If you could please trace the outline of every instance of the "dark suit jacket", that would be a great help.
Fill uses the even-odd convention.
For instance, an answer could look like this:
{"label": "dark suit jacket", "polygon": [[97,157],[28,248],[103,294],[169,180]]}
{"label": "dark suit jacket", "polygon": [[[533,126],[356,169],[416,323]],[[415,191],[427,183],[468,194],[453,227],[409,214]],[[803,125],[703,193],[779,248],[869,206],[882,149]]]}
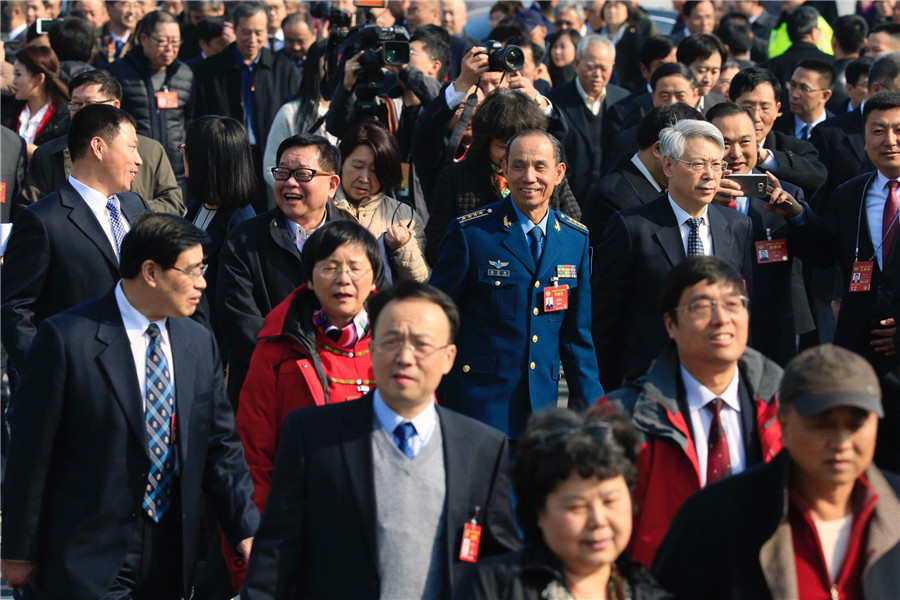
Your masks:
{"label": "dark suit jacket", "polygon": [[813,198],[816,192],[826,181],[827,173],[824,165],[820,162],[818,153],[813,145],[807,141],[800,140],[793,136],[777,131],[773,128],[764,140],[763,145],[767,150],[771,151],[778,165],[778,169],[775,175],[781,180],[790,182],[802,188],[806,198]]}
{"label": "dark suit jacket", "polygon": [[27,155],[24,139],[8,128],[0,126],[0,146],[4,159],[0,164],[0,180],[5,186],[0,203],[0,223],[10,223],[16,215],[24,206],[21,200],[21,194],[23,189],[27,162]]}
{"label": "dark suit jacket", "polygon": [[753,36],[751,51],[751,60],[757,63],[763,62],[768,59],[768,48],[770,35],[772,30],[778,23],[778,17],[770,12],[764,10],[757,19],[751,26]]}
{"label": "dark suit jacket", "polygon": [[633,92],[608,108],[604,116],[605,121],[603,127],[604,143],[608,146],[615,138],[618,133],[638,123],[654,107],[651,94],[644,87],[640,90]]}
{"label": "dark suit jacket", "polygon": [[[3,344],[14,367],[19,367],[41,321],[52,315],[99,296],[110,289],[119,279],[119,263],[112,246],[87,204],[67,181],[59,190],[21,212],[16,218],[8,244],[0,277],[2,305],[0,309],[0,330]],[[137,216],[148,209],[146,202],[135,193],[118,194],[123,215],[132,224]]]}
{"label": "dark suit jacket", "polygon": [[[113,290],[103,296],[44,321],[22,369],[21,386],[8,416],[12,432],[4,491],[3,558],[33,561],[38,564],[37,587],[53,598],[94,599],[103,595],[125,561],[126,553],[143,516],[142,501],[151,461],[147,444],[141,392],[130,347]],[[199,503],[201,490],[214,507],[221,527],[233,544],[254,534],[260,518],[253,502],[252,481],[234,425],[234,416],[224,394],[222,368],[212,335],[190,319],[167,320],[175,374],[176,430],[181,508],[183,588],[188,595],[200,537]]]}
{"label": "dark suit jacket", "polygon": [[[593,127],[588,117],[588,110],[577,90],[575,79],[552,90],[548,98],[564,114],[569,130],[564,142],[564,148],[568,166],[567,177],[577,201],[582,205],[592,184],[600,178],[603,157],[602,138],[602,125],[596,138],[592,134]],[[629,94],[628,90],[609,84],[606,89],[606,96],[602,105],[601,122],[607,108]]]}
{"label": "dark suit jacket", "polygon": [[[271,488],[256,539],[241,597],[250,600],[278,598],[378,599],[380,591],[376,539],[376,513],[371,435],[376,423],[371,393],[357,401],[295,411],[286,418]],[[442,435],[446,484],[444,527],[445,584],[440,597],[449,599],[464,573],[473,566],[458,559],[463,527],[479,508],[477,520],[483,529],[478,560],[520,548],[510,506],[506,437],[494,429],[444,408],[437,407]]]}
{"label": "dark suit jacket", "polygon": [[[611,217],[595,255],[592,279],[593,303],[592,330],[603,387],[611,391],[617,389],[625,378],[631,378],[642,373],[663,350],[669,340],[657,307],[661,283],[670,270],[685,258],[684,243],[667,195],[663,193],[650,203],[626,209]],[[740,272],[751,290],[752,270],[751,255],[752,243],[751,220],[744,215],[728,208],[713,204],[708,209],[714,255],[727,261]]]}
{"label": "dark suit jacket", "polygon": [[[796,137],[795,132],[795,123],[794,114],[788,110],[783,110],[782,114],[778,117],[776,119],[773,124],[773,130],[783,133],[790,136]],[[834,117],[835,115],[832,111],[826,108],[825,113],[826,120]],[[814,132],[818,125],[812,130]]]}
{"label": "dark suit jacket", "polygon": [[813,130],[810,141],[818,151],[820,162],[825,166],[827,173],[826,184],[821,187],[817,195],[811,202],[815,210],[821,210],[826,196],[840,185],[861,174],[875,169],[865,149],[865,141],[864,126],[861,111],[858,107],[855,111],[839,114],[821,123]]}
{"label": "dark suit jacket", "polygon": [[643,204],[655,200],[659,193],[653,185],[634,164],[631,156],[622,156],[616,166],[590,189],[584,208],[583,220],[590,232],[590,245],[595,248],[598,246],[607,223],[614,213],[622,209]]}
{"label": "dark suit jacket", "polygon": [[796,42],[786,51],[780,55],[760,63],[758,66],[765,68],[772,72],[777,79],[783,86],[790,80],[797,65],[801,60],[808,59],[818,59],[833,65],[835,61],[834,56],[825,53],[818,49],[815,44],[808,42]]}

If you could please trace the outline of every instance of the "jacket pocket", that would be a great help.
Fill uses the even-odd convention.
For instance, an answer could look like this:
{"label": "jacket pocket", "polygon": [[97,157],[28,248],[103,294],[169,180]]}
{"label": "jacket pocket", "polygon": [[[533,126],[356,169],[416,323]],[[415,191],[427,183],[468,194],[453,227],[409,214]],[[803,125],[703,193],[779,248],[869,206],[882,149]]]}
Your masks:
{"label": "jacket pocket", "polygon": [[[503,319],[515,319],[517,315],[517,288],[518,272],[506,269],[480,269],[478,274],[479,290],[479,295],[489,290],[492,312],[496,316]],[[503,277],[496,274],[502,273]]]}

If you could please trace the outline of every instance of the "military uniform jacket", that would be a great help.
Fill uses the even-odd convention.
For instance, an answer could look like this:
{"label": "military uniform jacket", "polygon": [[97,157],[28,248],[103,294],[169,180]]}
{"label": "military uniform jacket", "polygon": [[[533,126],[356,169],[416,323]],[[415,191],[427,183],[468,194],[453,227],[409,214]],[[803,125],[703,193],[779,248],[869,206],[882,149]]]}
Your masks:
{"label": "military uniform jacket", "polygon": [[[570,391],[569,408],[580,409],[603,396],[590,331],[591,322],[588,229],[564,213],[549,209],[546,235],[540,262],[536,267],[510,198],[454,219],[441,245],[438,260],[430,282],[449,294],[459,306],[463,320],[456,341],[459,352],[452,371],[445,379],[444,405],[493,426],[516,440],[531,412],[557,404],[560,361],[564,367]],[[559,286],[568,285],[568,309],[552,312],[544,310],[544,292],[560,269],[565,276],[558,279]]]}

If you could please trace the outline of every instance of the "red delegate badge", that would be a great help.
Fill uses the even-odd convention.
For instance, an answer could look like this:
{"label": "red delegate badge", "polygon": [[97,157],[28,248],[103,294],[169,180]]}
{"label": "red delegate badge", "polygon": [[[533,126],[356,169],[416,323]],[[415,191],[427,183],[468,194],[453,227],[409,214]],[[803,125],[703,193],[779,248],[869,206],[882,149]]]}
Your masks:
{"label": "red delegate badge", "polygon": [[871,279],[874,263],[873,261],[856,261],[853,265],[849,289],[850,292],[865,292],[871,290]]}
{"label": "red delegate badge", "polygon": [[569,285],[555,286],[544,288],[544,302],[545,312],[553,312],[568,309],[568,295]]}
{"label": "red delegate badge", "polygon": [[463,534],[459,557],[460,560],[473,563],[477,562],[481,536],[482,526],[471,523],[466,523],[464,527]]}
{"label": "red delegate badge", "polygon": [[173,109],[178,108],[178,100],[177,93],[173,91],[160,91],[156,93],[157,107],[160,109]]}
{"label": "red delegate badge", "polygon": [[755,243],[758,264],[774,263],[787,261],[789,258],[786,241],[785,239],[776,239],[778,240],[759,241]]}
{"label": "red delegate badge", "polygon": [[0,204],[5,204],[6,200],[6,183],[4,182],[0,182]]}

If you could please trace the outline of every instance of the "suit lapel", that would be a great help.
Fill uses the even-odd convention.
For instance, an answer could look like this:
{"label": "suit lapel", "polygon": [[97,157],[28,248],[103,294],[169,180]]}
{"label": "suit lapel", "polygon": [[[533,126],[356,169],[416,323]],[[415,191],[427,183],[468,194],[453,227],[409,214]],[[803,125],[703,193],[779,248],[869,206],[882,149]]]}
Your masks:
{"label": "suit lapel", "polygon": [[[544,271],[556,262],[556,258],[562,249],[561,232],[561,228],[556,211],[550,210],[548,215],[547,232],[542,253],[540,257],[540,263],[539,267]],[[550,275],[555,275],[555,272]]]}
{"label": "suit lapel", "polygon": [[536,266],[532,257],[530,249],[518,221],[518,216],[513,208],[511,196],[504,201],[503,209],[505,214],[501,222],[501,227],[505,231],[506,235],[501,243],[508,250],[533,274],[536,272]]}
{"label": "suit lapel", "polygon": [[188,456],[189,428],[192,416],[191,411],[194,399],[194,374],[186,369],[179,369],[177,365],[193,365],[198,364],[199,356],[191,343],[191,339],[178,319],[168,318],[167,323],[173,363],[171,367],[175,377],[175,401],[178,431],[182,433],[175,436],[178,447],[179,456],[184,457]]}
{"label": "suit lapel", "polygon": [[100,225],[96,217],[87,204],[70,183],[66,182],[59,190],[61,205],[70,209],[69,220],[99,249],[101,253],[112,266],[117,269],[119,264],[110,242]]}
{"label": "suit lapel", "polygon": [[[466,476],[470,471],[469,448],[463,431],[453,425],[453,416],[438,406],[438,414],[442,437],[446,487],[446,502],[445,539],[448,563],[452,566],[459,551],[455,545],[460,539],[460,531],[451,530],[457,524],[468,520],[474,515],[474,506],[468,506],[468,493],[473,488]],[[469,510],[473,511],[471,514],[464,514]],[[479,523],[483,525],[483,518]]]}
{"label": "suit lapel", "polygon": [[651,182],[647,180],[644,174],[635,166],[631,160],[628,161],[621,173],[630,186],[641,203],[646,203],[645,198],[651,198],[658,193]]}
{"label": "suit lapel", "polygon": [[664,193],[655,200],[655,219],[658,229],[652,234],[662,248],[668,260],[673,267],[682,261],[686,256],[680,227],[668,202],[668,196]]}
{"label": "suit lapel", "polygon": [[371,555],[377,564],[377,548],[375,540],[375,500],[372,443],[371,437],[374,416],[373,405],[374,392],[371,392],[362,398],[352,403],[355,410],[347,410],[343,416],[344,426],[340,432],[341,445],[346,471],[351,482],[362,522],[366,528],[365,535]]}
{"label": "suit lapel", "polygon": [[713,250],[712,254],[729,262],[736,267],[744,263],[739,257],[732,257],[734,249],[734,237],[727,227],[727,222],[719,209],[720,207],[710,204],[707,211],[709,217],[711,234],[713,246]]}

